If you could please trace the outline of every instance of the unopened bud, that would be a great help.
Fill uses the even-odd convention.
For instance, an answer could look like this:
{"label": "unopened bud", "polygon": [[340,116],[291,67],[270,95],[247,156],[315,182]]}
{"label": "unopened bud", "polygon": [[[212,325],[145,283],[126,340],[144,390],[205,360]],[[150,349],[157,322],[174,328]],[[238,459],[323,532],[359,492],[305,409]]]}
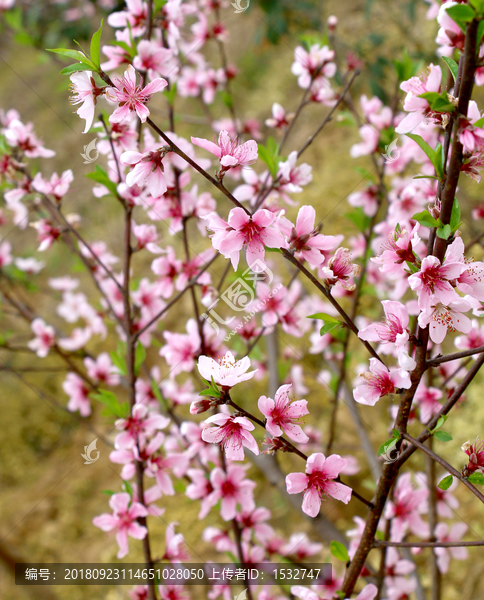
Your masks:
{"label": "unopened bud", "polygon": [[332,32],[335,30],[338,23],[338,20],[336,16],[332,15],[330,17],[329,15],[327,22],[329,31]]}
{"label": "unopened bud", "polygon": [[212,405],[212,400],[203,398],[195,401],[191,403],[190,408],[190,414],[195,415],[201,414],[205,412],[210,409]]}

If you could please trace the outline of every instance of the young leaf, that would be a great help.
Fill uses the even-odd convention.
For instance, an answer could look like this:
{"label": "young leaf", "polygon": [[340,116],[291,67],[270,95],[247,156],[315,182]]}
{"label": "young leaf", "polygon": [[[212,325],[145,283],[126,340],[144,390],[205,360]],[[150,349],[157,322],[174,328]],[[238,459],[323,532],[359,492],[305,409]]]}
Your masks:
{"label": "young leaf", "polygon": [[103,20],[102,18],[100,27],[93,35],[91,40],[90,49],[90,57],[92,61],[99,70],[100,64],[99,56],[101,36],[103,27]]}
{"label": "young leaf", "polygon": [[138,343],[136,347],[135,354],[135,373],[138,374],[141,366],[144,362],[146,358],[146,351],[144,347],[141,343]]}
{"label": "young leaf", "polygon": [[444,491],[449,489],[453,482],[453,475],[449,475],[445,477],[438,483],[438,487]]}
{"label": "young leaf", "polygon": [[113,363],[121,374],[123,375],[127,375],[127,371],[126,364],[124,358],[117,353],[118,352],[111,351],[110,354],[111,359]]}
{"label": "young leaf", "polygon": [[87,71],[92,70],[92,67],[89,65],[81,63],[76,63],[74,64],[73,64],[63,68],[60,72],[61,75],[69,75],[76,72],[83,71]]}
{"label": "young leaf", "polygon": [[438,420],[436,425],[432,432],[433,433],[434,433],[445,423],[448,418],[448,415],[442,415]]}
{"label": "young leaf", "polygon": [[449,433],[442,431],[437,431],[434,433],[434,437],[443,442],[448,442],[452,440],[453,439],[452,437]]}
{"label": "young leaf", "polygon": [[100,389],[99,393],[89,394],[92,398],[100,402],[106,406],[113,415],[120,417],[126,417],[127,412],[122,405],[120,405],[114,393],[108,390]]}
{"label": "young leaf", "polygon": [[57,48],[59,49],[48,49],[48,51],[76,60],[82,63],[90,66],[91,68],[95,68],[95,66],[90,59],[81,52],[76,50]]}
{"label": "young leaf", "polygon": [[322,320],[326,323],[332,322],[333,323],[339,322],[340,321],[336,318],[332,316],[325,313],[317,313],[308,316],[305,318],[309,318]]}
{"label": "young leaf", "polygon": [[417,213],[412,216],[412,219],[425,226],[430,228],[435,227],[439,227],[440,223],[438,220],[431,216],[427,210]]}
{"label": "young leaf", "polygon": [[465,32],[466,27],[466,23],[471,21],[475,18],[475,13],[471,6],[462,4],[458,4],[450,7],[446,9],[447,14],[458,24],[461,29]]}
{"label": "young leaf", "polygon": [[448,239],[450,236],[452,232],[451,227],[449,224],[447,224],[437,229],[437,236],[442,239]]}
{"label": "young leaf", "polygon": [[459,226],[461,222],[461,212],[458,200],[455,198],[453,203],[450,222],[450,227],[453,234],[456,231]]}
{"label": "young leaf", "polygon": [[342,327],[342,323],[338,321],[339,322],[334,323],[334,322],[327,323],[321,327],[320,331],[320,335],[322,336],[339,327]]}
{"label": "young leaf", "polygon": [[477,471],[473,473],[467,478],[469,482],[470,482],[477,485],[484,485],[484,475],[480,472]]}
{"label": "young leaf", "polygon": [[106,172],[100,166],[96,165],[95,167],[95,171],[87,174],[86,173],[86,177],[100,184],[105,186],[114,196],[117,196],[117,188],[115,183],[110,180]]}
{"label": "young leaf", "polygon": [[406,135],[418,144],[420,147],[431,161],[433,164],[435,152],[434,151],[421,136],[415,134],[407,133]]}
{"label": "young leaf", "polygon": [[456,81],[458,69],[458,64],[452,58],[444,56],[442,56],[442,58],[449,68],[454,80],[455,81]]}
{"label": "young leaf", "polygon": [[330,551],[333,557],[346,563],[349,562],[349,557],[348,552],[345,546],[341,543],[334,540],[330,542]]}
{"label": "young leaf", "polygon": [[393,448],[396,444],[396,442],[398,438],[392,437],[391,439],[386,441],[382,444],[380,446],[378,450],[377,456],[380,456],[386,453],[390,446]]}

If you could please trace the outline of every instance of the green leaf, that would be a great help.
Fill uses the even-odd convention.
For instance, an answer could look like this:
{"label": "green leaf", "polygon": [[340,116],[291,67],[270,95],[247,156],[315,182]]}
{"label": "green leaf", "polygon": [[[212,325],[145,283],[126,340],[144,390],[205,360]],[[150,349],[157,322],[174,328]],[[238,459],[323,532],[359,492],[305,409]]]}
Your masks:
{"label": "green leaf", "polygon": [[481,117],[479,120],[472,124],[474,125],[474,126],[478,128],[482,128],[484,125],[484,117]]}
{"label": "green leaf", "polygon": [[169,87],[171,88],[164,90],[163,94],[166,98],[169,104],[169,105],[173,107],[176,95],[177,89],[177,85],[178,84],[174,83]]}
{"label": "green leaf", "polygon": [[446,9],[446,11],[453,21],[454,20],[458,25],[465,33],[465,24],[473,20],[476,16],[474,11],[471,6],[462,4],[457,4]]}
{"label": "green leaf", "polygon": [[366,215],[361,207],[359,207],[354,210],[345,214],[345,215],[361,232],[365,232],[368,228],[371,222],[371,218]]}
{"label": "green leaf", "polygon": [[342,327],[342,323],[338,321],[339,322],[333,323],[335,322],[328,323],[322,326],[320,330],[320,335],[322,336],[339,327]]}
{"label": "green leaf", "polygon": [[441,178],[436,176],[426,175],[417,175],[419,176],[414,176],[413,179],[423,179],[427,178],[431,179],[435,179],[439,181],[440,181]]}
{"label": "green leaf", "polygon": [[448,418],[448,415],[442,415],[438,420],[435,427],[432,432],[433,433],[434,433],[445,423]]}
{"label": "green leaf", "polygon": [[349,562],[349,557],[348,552],[345,546],[340,542],[334,540],[330,542],[330,551],[333,557],[346,563]]}
{"label": "green leaf", "polygon": [[127,413],[127,410],[125,410],[125,404],[121,405],[117,399],[116,395],[112,392],[108,390],[100,389],[98,393],[93,393],[89,396],[100,402],[106,406],[113,415],[120,417],[125,417]]}
{"label": "green leaf", "polygon": [[96,66],[90,61],[88,57],[81,52],[76,50],[57,48],[59,49],[47,49],[47,51],[55,53],[78,61],[82,63],[91,66],[93,69]]}
{"label": "green leaf", "polygon": [[455,82],[457,77],[458,67],[458,63],[457,65],[456,61],[449,57],[443,56],[442,57],[443,61],[446,63],[449,68]]}
{"label": "green leaf", "polygon": [[443,442],[448,442],[452,440],[453,439],[451,435],[449,433],[442,431],[437,431],[434,433],[434,437],[439,440]]}
{"label": "green leaf", "polygon": [[328,314],[324,313],[315,313],[315,314],[307,316],[306,318],[308,318],[322,320],[326,323],[326,322],[330,322],[334,323],[338,322],[339,323],[338,319]]}
{"label": "green leaf", "polygon": [[407,133],[406,135],[411,139],[417,143],[427,156],[434,165],[435,158],[435,152],[425,141],[421,136],[415,134]]}
{"label": "green leaf", "polygon": [[447,239],[451,236],[452,232],[451,227],[449,224],[444,225],[444,226],[437,229],[437,236],[442,239]]}
{"label": "green leaf", "polygon": [[146,358],[146,351],[144,347],[141,343],[138,343],[135,350],[135,371],[136,375],[138,375],[140,367],[144,362]]}
{"label": "green leaf", "polygon": [[267,141],[267,145],[258,144],[259,157],[266,163],[273,178],[277,178],[278,165],[280,158],[278,151],[279,147],[276,141],[270,136]]}
{"label": "green leaf", "polygon": [[413,263],[411,263],[408,261],[406,261],[406,264],[409,269],[409,273],[413,274],[419,272],[420,269]]}
{"label": "green leaf", "polygon": [[116,492],[109,490],[102,490],[101,493],[107,495],[111,496],[112,495]]}
{"label": "green leaf", "polygon": [[450,221],[450,227],[453,234],[456,231],[459,226],[461,222],[461,211],[459,203],[457,199],[455,198],[453,203]]}
{"label": "green leaf", "polygon": [[124,357],[123,357],[119,354],[117,352],[111,351],[110,354],[111,359],[113,363],[122,375],[127,375],[127,369]]}
{"label": "green leaf", "polygon": [[406,81],[416,74],[419,69],[419,65],[409,55],[406,49],[402,53],[403,57],[402,60],[393,60],[397,74],[399,82]]}
{"label": "green leaf", "polygon": [[391,439],[386,441],[382,444],[379,446],[377,456],[381,456],[382,454],[386,453],[390,446],[394,447],[396,443],[396,440],[393,436]]}
{"label": "green leaf", "polygon": [[473,484],[480,485],[484,485],[484,475],[480,472],[474,472],[466,479]]}
{"label": "green leaf", "polygon": [[428,211],[425,210],[412,216],[412,219],[425,226],[430,228],[433,227],[439,227],[440,221],[432,217]]}
{"label": "green leaf", "polygon": [[93,35],[91,40],[90,49],[90,57],[92,61],[99,70],[100,67],[100,61],[99,57],[101,36],[103,28],[103,20],[102,18],[100,27]]}
{"label": "green leaf", "polygon": [[117,196],[117,187],[115,183],[110,180],[106,172],[98,165],[96,165],[94,172],[89,173],[84,176],[100,184],[105,186],[114,196]]}
{"label": "green leaf", "polygon": [[453,475],[449,475],[445,477],[437,484],[439,488],[445,491],[445,490],[449,489],[453,482]]}
{"label": "green leaf", "polygon": [[89,71],[93,68],[89,65],[81,63],[76,63],[63,68],[60,72],[61,75],[69,75],[75,72],[84,71]]}

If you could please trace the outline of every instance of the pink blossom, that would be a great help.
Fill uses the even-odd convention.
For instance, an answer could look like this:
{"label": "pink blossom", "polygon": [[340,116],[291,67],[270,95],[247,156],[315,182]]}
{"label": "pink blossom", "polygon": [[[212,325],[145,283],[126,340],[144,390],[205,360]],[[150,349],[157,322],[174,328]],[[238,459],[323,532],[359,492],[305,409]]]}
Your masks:
{"label": "pink blossom", "polygon": [[421,381],[418,386],[414,398],[414,402],[419,408],[420,421],[423,423],[427,423],[430,419],[430,418],[439,413],[442,407],[439,401],[443,397],[443,392],[437,388],[433,387],[427,387],[423,381]]}
{"label": "pink blossom", "polygon": [[233,355],[229,350],[218,362],[207,356],[200,356],[198,362],[198,369],[201,375],[206,381],[211,382],[213,378],[216,384],[220,385],[224,388],[230,388],[238,383],[251,379],[254,375],[256,371],[247,372],[250,367],[251,362],[248,356],[236,362]]}
{"label": "pink blossom", "polygon": [[471,321],[467,316],[463,314],[471,309],[471,305],[464,299],[462,299],[456,294],[457,299],[448,303],[447,305],[437,301],[437,297],[432,297],[431,304],[428,308],[424,308],[417,319],[420,327],[425,328],[429,325],[429,336],[434,343],[439,344],[444,340],[448,332],[452,332],[457,330],[467,334],[472,328]]}
{"label": "pink blossom", "polygon": [[87,370],[89,377],[96,383],[102,383],[107,385],[114,386],[119,384],[120,378],[117,370],[114,366],[108,353],[104,352],[99,354],[96,360],[88,357],[84,358],[84,364]]}
{"label": "pink blossom", "polygon": [[31,183],[32,187],[37,191],[44,194],[52,194],[56,200],[60,201],[67,192],[68,192],[70,185],[74,179],[72,170],[68,169],[59,177],[57,173],[53,173],[49,181],[43,179],[41,174],[37,173]]}
{"label": "pink blossom", "polygon": [[311,266],[316,266],[322,264],[326,259],[325,253],[334,250],[340,241],[341,236],[327,236],[319,233],[315,225],[316,212],[313,206],[302,206],[299,210],[295,227],[289,220],[283,216],[278,218],[278,224],[279,228],[286,237],[289,249],[293,251],[299,256],[308,261]]}
{"label": "pink blossom", "polygon": [[86,417],[90,415],[92,411],[89,396],[88,397],[90,390],[82,378],[74,373],[68,373],[62,385],[63,390],[69,397],[69,401],[67,405],[67,409],[72,412],[79,410],[79,412],[82,417]]}
{"label": "pink blossom", "polygon": [[11,251],[12,247],[10,242],[6,241],[0,243],[0,268],[5,267],[12,263],[12,258]]}
{"label": "pink blossom", "polygon": [[158,276],[162,297],[168,298],[173,294],[174,288],[174,281],[180,272],[182,264],[182,261],[176,258],[175,250],[171,246],[167,246],[164,251],[163,255],[153,261],[151,267],[152,271]]}
{"label": "pink blossom", "polygon": [[[440,572],[444,574],[448,572],[451,557],[457,560],[467,560],[468,556],[468,550],[464,547],[451,547],[447,548],[443,547],[434,547],[434,552],[437,557],[437,564]],[[468,525],[464,523],[455,523],[450,527],[445,523],[438,523],[435,528],[435,537],[438,542],[459,542],[468,530]]]}
{"label": "pink blossom", "polygon": [[272,436],[279,437],[285,433],[291,439],[300,443],[306,443],[310,438],[304,433],[301,427],[296,421],[301,417],[309,414],[306,400],[291,401],[289,397],[289,392],[292,386],[290,383],[279,387],[273,399],[261,396],[258,401],[258,407],[261,412],[266,418],[266,429]]}
{"label": "pink blossom", "polygon": [[352,258],[350,250],[346,248],[340,247],[329,261],[327,266],[323,266],[320,271],[321,278],[325,280],[326,285],[333,286],[340,283],[343,288],[349,291],[355,290],[356,285],[354,282],[353,277],[359,274],[361,270],[360,266],[351,262]]}
{"label": "pink blossom", "polygon": [[346,504],[350,501],[352,490],[347,486],[341,483],[334,481],[339,475],[339,474],[347,462],[338,455],[332,455],[326,458],[323,453],[314,453],[308,458],[306,466],[306,474],[300,473],[292,473],[286,476],[286,483],[288,494],[295,494],[304,492],[303,499],[302,510],[311,517],[315,517],[319,514],[322,500],[328,496],[341,501]]}
{"label": "pink blossom", "polygon": [[130,415],[126,418],[118,419],[115,423],[115,428],[123,432],[116,436],[115,445],[116,449],[131,449],[137,444],[145,445],[148,437],[154,434],[158,430],[164,429],[170,423],[170,419],[154,412],[149,412],[148,407],[143,404],[135,404]]}
{"label": "pink blossom", "polygon": [[105,513],[93,519],[93,524],[105,532],[116,531],[116,538],[119,548],[117,555],[118,560],[124,557],[129,553],[128,535],[138,540],[144,539],[148,532],[147,528],[137,522],[138,518],[147,516],[148,512],[145,506],[138,502],[133,502],[129,507],[130,501],[130,495],[127,493],[118,493],[112,495],[108,502],[114,514]]}
{"label": "pink blossom", "polygon": [[37,356],[43,358],[47,356],[50,350],[50,348],[54,346],[56,342],[56,336],[54,328],[51,326],[46,324],[44,320],[40,318],[36,318],[31,323],[31,329],[35,335],[34,339],[28,342],[29,349],[36,352]]}
{"label": "pink blossom", "polygon": [[121,162],[126,165],[134,165],[134,168],[126,175],[126,184],[131,187],[137,185],[141,187],[146,186],[147,191],[154,197],[162,196],[167,190],[167,186],[164,174],[164,166],[162,160],[165,155],[164,150],[160,149],[142,153],[135,151],[128,151],[123,153],[120,158]]}
{"label": "pink blossom", "polygon": [[263,266],[265,247],[280,248],[285,244],[282,234],[275,226],[276,215],[265,209],[258,210],[252,217],[241,208],[231,209],[227,223],[214,213],[207,217],[209,223],[206,227],[216,233],[212,237],[212,244],[215,249],[220,251],[226,258],[230,258],[235,271],[239,262],[239,253],[245,244],[247,254],[247,263],[253,271],[260,272]]}
{"label": "pink blossom", "polygon": [[266,119],[265,123],[267,127],[280,129],[289,125],[290,122],[294,116],[294,113],[288,113],[287,115],[285,109],[281,105],[277,103],[273,103],[272,108],[272,118]]}
{"label": "pink blossom", "polygon": [[294,52],[295,61],[291,68],[291,72],[298,77],[298,86],[304,89],[309,88],[312,82],[319,77],[333,77],[336,72],[336,66],[334,62],[334,51],[327,46],[322,47],[318,44],[313,44],[307,52],[302,46],[297,46]]}
{"label": "pink blossom", "polygon": [[128,23],[129,23],[133,36],[142,36],[145,30],[145,25],[147,14],[147,3],[142,0],[126,0],[126,9],[118,12],[111,13],[108,18],[108,24],[114,28],[119,27],[128,28]]}
{"label": "pink blossom", "polygon": [[422,261],[419,272],[415,273],[408,278],[408,282],[412,290],[417,293],[419,306],[422,309],[430,309],[430,305],[432,299],[443,304],[447,305],[452,302],[461,300],[450,283],[450,281],[458,278],[466,270],[466,265],[462,262],[452,260],[446,261],[442,264],[438,258],[434,256],[426,256]]}
{"label": "pink blossom", "polygon": [[389,233],[386,242],[382,244],[380,249],[381,253],[379,256],[370,258],[372,261],[380,265],[380,271],[396,277],[400,277],[404,274],[405,262],[415,262],[414,249],[421,240],[417,234],[420,227],[418,222],[413,229],[408,231],[399,227]]}
{"label": "pink blossom", "polygon": [[250,432],[256,427],[245,417],[236,417],[222,413],[218,413],[205,420],[206,425],[216,424],[216,427],[207,427],[202,430],[202,439],[209,443],[220,444],[228,458],[235,461],[244,460],[244,446],[249,449],[255,454],[259,455],[259,449],[255,439]]}
{"label": "pink blossom", "polygon": [[91,71],[82,71],[71,74],[70,78],[71,84],[70,88],[73,94],[70,98],[70,103],[73,105],[82,104],[76,111],[81,119],[85,119],[86,123],[83,133],[87,133],[91,127],[94,117],[97,98],[105,92],[105,88],[99,88],[96,84]]}
{"label": "pink blossom", "polygon": [[280,192],[287,203],[292,204],[286,196],[285,193],[298,193],[303,191],[303,187],[309,184],[312,180],[312,168],[308,163],[297,164],[298,153],[296,151],[292,151],[285,162],[279,162],[278,167],[277,178],[280,178],[277,187],[278,192]]}
{"label": "pink blossom", "polygon": [[255,506],[253,495],[253,491],[256,485],[252,480],[245,479],[245,470],[242,466],[228,465],[226,472],[218,467],[212,470],[210,476],[210,480],[213,490],[208,497],[208,504],[212,507],[221,501],[221,516],[223,520],[228,521],[234,519],[237,513],[237,504],[249,511],[254,510]]}
{"label": "pink blossom", "polygon": [[137,46],[137,54],[133,61],[133,65],[136,70],[143,72],[147,72],[150,80],[154,80],[159,75],[167,76],[175,66],[173,63],[173,51],[165,48],[152,41],[146,40],[141,40]]}
{"label": "pink blossom", "polygon": [[164,357],[171,369],[172,377],[184,371],[190,372],[193,368],[200,349],[200,338],[198,330],[198,325],[194,319],[189,319],[186,326],[187,334],[179,334],[168,331],[162,332],[167,344],[160,349],[160,355]]}
{"label": "pink blossom", "polygon": [[8,128],[3,131],[7,142],[10,146],[19,148],[24,153],[26,157],[31,158],[41,157],[48,158],[55,156],[55,152],[53,150],[49,150],[43,147],[43,142],[33,133],[33,124],[31,123],[23,124],[19,119],[15,119],[9,123]]}
{"label": "pink blossom", "polygon": [[258,159],[258,149],[257,144],[253,139],[240,145],[237,140],[232,140],[227,131],[223,130],[219,133],[218,145],[205,139],[192,137],[191,140],[193,144],[206,150],[218,157],[223,171],[240,166],[247,166],[253,164]]}
{"label": "pink blossom", "polygon": [[298,563],[310,557],[319,554],[323,548],[323,544],[312,542],[306,533],[301,532],[292,534],[286,544],[282,548],[280,554],[285,557],[290,557],[295,558]]}
{"label": "pink blossom", "polygon": [[378,130],[373,126],[365,124],[358,130],[363,141],[361,143],[353,145],[350,150],[350,154],[352,158],[368,155],[374,152],[378,149],[379,138],[380,136]]}
{"label": "pink blossom", "polygon": [[399,477],[394,489],[393,501],[389,501],[386,506],[384,516],[388,519],[392,519],[391,530],[391,541],[401,541],[408,530],[415,535],[424,539],[428,537],[430,533],[428,524],[422,520],[421,513],[425,512],[426,508],[426,502],[428,495],[428,488],[423,488],[417,489],[412,485],[411,478],[411,473],[407,472]]}
{"label": "pink blossom", "polygon": [[409,316],[406,307],[398,301],[384,300],[382,304],[385,314],[385,319],[383,323],[373,323],[358,332],[358,337],[366,341],[379,342],[384,345],[393,343],[396,347],[400,368],[410,371],[414,369],[416,365],[415,361],[408,354],[406,348],[409,338],[409,332],[407,328],[409,323]]}
{"label": "pink blossom", "polygon": [[424,120],[433,120],[439,122],[443,116],[439,113],[433,113],[427,100],[418,96],[424,93],[429,92],[436,92],[440,93],[441,89],[442,72],[441,67],[430,64],[428,75],[421,77],[413,77],[401,84],[400,88],[407,93],[404,103],[404,110],[409,113],[400,123],[396,128],[395,131],[402,134],[411,132],[416,127]]}
{"label": "pink blossom", "polygon": [[143,88],[136,84],[136,71],[130,64],[122,78],[117,77],[113,77],[114,88],[108,88],[106,91],[106,97],[109,101],[120,104],[109,118],[110,122],[115,123],[121,122],[133,112],[135,112],[144,124],[150,113],[146,105],[153,94],[162,90],[167,84],[167,80],[160,78],[156,78]]}
{"label": "pink blossom", "polygon": [[388,394],[394,394],[399,388],[409,389],[411,385],[410,377],[408,372],[402,369],[391,368],[390,370],[376,358],[370,358],[370,372],[363,373],[360,377],[366,382],[359,385],[354,389],[353,394],[355,401],[362,404],[373,406],[377,403],[380,398]]}

